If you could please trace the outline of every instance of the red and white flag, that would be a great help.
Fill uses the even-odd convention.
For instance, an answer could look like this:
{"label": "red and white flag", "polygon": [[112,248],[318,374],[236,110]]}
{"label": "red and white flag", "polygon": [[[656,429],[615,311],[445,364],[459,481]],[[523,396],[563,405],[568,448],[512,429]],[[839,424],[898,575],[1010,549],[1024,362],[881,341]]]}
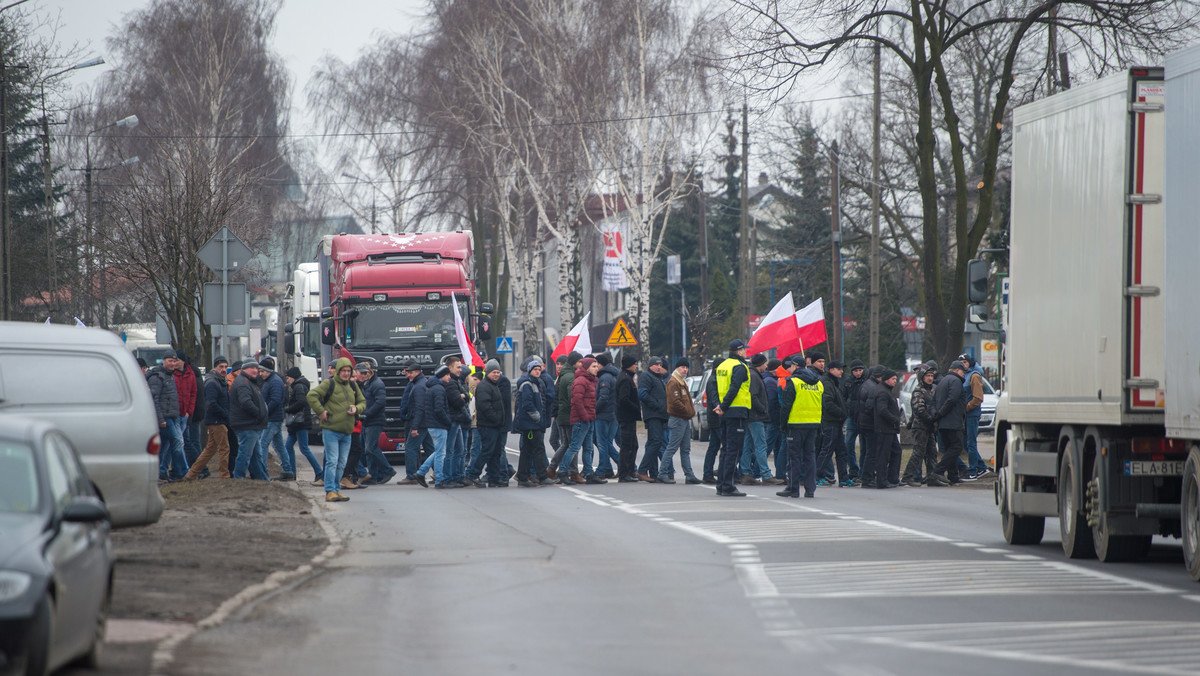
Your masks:
{"label": "red and white flag", "polygon": [[566,355],[573,350],[583,355],[591,354],[593,350],[590,338],[589,323],[590,311],[585,316],[558,344],[550,357],[551,363],[556,362],[558,357]]}
{"label": "red and white flag", "polygon": [[459,311],[455,295],[452,292],[452,306],[455,323],[456,336],[459,348],[464,361],[469,360],[469,365],[484,368],[486,365],[482,358],[480,357],[469,339]]}
{"label": "red and white flag", "polygon": [[795,312],[791,292],[782,298],[762,320],[759,327],[751,337],[747,345],[747,353],[752,355],[772,349],[788,343],[795,343],[797,339],[797,325],[795,319]]}
{"label": "red and white flag", "polygon": [[776,356],[783,357],[802,352],[826,341],[826,333],[822,299],[820,297],[794,314],[797,328],[796,341],[780,345]]}

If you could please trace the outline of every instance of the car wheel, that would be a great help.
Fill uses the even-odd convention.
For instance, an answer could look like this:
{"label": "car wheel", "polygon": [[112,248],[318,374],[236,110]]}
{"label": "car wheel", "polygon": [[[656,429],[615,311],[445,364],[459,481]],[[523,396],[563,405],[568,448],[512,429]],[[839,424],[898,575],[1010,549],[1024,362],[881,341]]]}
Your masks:
{"label": "car wheel", "polygon": [[49,672],[49,664],[50,648],[53,637],[54,615],[54,605],[49,593],[45,593],[36,608],[29,633],[26,638],[25,651],[26,657],[25,676],[46,676]]}
{"label": "car wheel", "polygon": [[86,653],[76,660],[76,664],[87,669],[99,669],[103,654],[103,647],[106,636],[107,620],[111,606],[111,599],[112,583],[110,579],[93,625],[93,635],[91,645]]}

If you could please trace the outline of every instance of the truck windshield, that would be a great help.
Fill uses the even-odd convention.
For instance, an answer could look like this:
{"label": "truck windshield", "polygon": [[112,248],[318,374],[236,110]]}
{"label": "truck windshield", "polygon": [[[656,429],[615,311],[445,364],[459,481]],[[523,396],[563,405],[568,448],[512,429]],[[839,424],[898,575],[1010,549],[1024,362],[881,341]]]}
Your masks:
{"label": "truck windshield", "polygon": [[[438,347],[456,345],[453,310],[450,302],[414,302],[410,303],[356,305],[351,307],[358,312],[347,323],[345,344],[347,348],[356,347],[388,347],[395,346],[418,347]],[[460,301],[458,305],[461,316],[467,317],[466,301]]]}

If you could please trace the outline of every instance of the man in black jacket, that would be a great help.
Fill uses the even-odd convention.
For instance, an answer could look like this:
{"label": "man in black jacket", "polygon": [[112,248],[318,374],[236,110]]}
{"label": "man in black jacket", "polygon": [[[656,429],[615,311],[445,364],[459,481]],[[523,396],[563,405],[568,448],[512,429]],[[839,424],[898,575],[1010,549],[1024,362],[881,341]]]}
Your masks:
{"label": "man in black jacket", "polygon": [[472,422],[470,408],[470,394],[464,377],[465,369],[461,357],[452,356],[444,360],[452,376],[446,387],[446,396],[451,415],[452,424],[448,438],[444,470],[447,475],[447,481],[460,487],[466,487],[465,472],[466,446]]}
{"label": "man in black jacket", "polygon": [[288,415],[286,427],[288,434],[285,443],[289,454],[294,454],[293,448],[299,443],[299,450],[309,463],[314,472],[313,486],[323,486],[323,465],[317,461],[309,446],[309,435],[313,421],[312,411],[307,402],[307,394],[311,386],[298,367],[292,366],[285,373],[285,381],[288,386],[288,395],[285,411]]}
{"label": "man in black jacket", "polygon": [[744,446],[747,422],[752,402],[750,390],[750,365],[745,361],[746,345],[740,340],[734,340],[729,345],[728,357],[715,367],[714,378],[717,382],[718,404],[713,410],[722,424],[722,442],[716,495],[726,497],[742,497],[746,494],[738,490],[734,484],[739,458]]}
{"label": "man in black jacket", "polygon": [[717,483],[717,479],[714,473],[717,457],[722,445],[722,432],[721,419],[713,412],[719,403],[717,391],[717,383],[714,372],[708,379],[705,389],[705,402],[706,422],[709,432],[709,438],[705,456],[703,474],[703,483],[712,485]]}
{"label": "man in black jacket", "polygon": [[901,451],[898,434],[899,434],[900,410],[893,392],[899,377],[894,371],[884,368],[880,376],[879,388],[874,398],[874,426],[877,440],[874,449],[876,477],[876,487],[881,489],[898,487],[900,474]]}
{"label": "man in black jacket", "polygon": [[419,485],[427,488],[427,481],[424,475],[419,473],[421,450],[424,445],[431,440],[427,432],[413,425],[414,418],[418,418],[423,413],[425,393],[427,389],[421,365],[411,361],[404,367],[405,374],[409,381],[403,392],[400,406],[399,415],[409,428],[408,436],[405,441],[405,465],[406,477],[396,484],[401,485]]}
{"label": "man in black jacket", "polygon": [[226,358],[219,356],[215,358],[213,368],[208,371],[203,388],[203,397],[206,403],[203,421],[206,427],[207,439],[205,448],[183,478],[187,481],[207,477],[207,466],[215,455],[218,459],[218,473],[221,478],[230,478],[231,474],[228,469],[229,447],[227,434],[228,424],[229,395],[225,377],[228,362]]}
{"label": "man in black jacket", "polygon": [[933,417],[933,392],[936,375],[936,366],[931,368],[929,364],[921,364],[916,371],[917,384],[912,393],[910,402],[911,414],[909,426],[913,433],[913,450],[909,460],[904,469],[902,481],[910,486],[919,486],[924,484],[927,476],[932,475],[935,471],[937,447],[936,440],[937,424]]}
{"label": "man in black jacket", "polygon": [[617,470],[618,482],[638,482],[636,467],[639,444],[637,436],[637,423],[641,418],[641,407],[638,395],[637,377],[638,367],[636,356],[627,355],[622,358],[622,368],[616,381],[615,394],[616,417],[620,432],[620,445]]}
{"label": "man in black jacket", "polygon": [[859,436],[857,415],[858,409],[858,395],[865,378],[865,367],[861,360],[856,359],[851,361],[849,369],[850,378],[843,378],[843,397],[846,407],[846,414],[845,443],[847,451],[847,465],[850,476],[856,484],[860,481],[861,472],[858,453],[856,447],[856,442]]}
{"label": "man in black jacket", "polygon": [[[767,426],[770,421],[768,391],[762,376],[768,364],[766,356],[760,353],[751,358],[749,374],[751,405],[747,422],[747,433],[741,454],[740,467],[741,474],[740,483],[747,485],[760,484],[781,484],[785,482],[774,479],[768,464]],[[771,395],[778,394],[772,391]]]}
{"label": "man in black jacket", "polygon": [[184,476],[186,463],[183,437],[176,422],[179,416],[179,401],[173,373],[164,366],[160,365],[147,371],[145,375],[155,408],[160,429],[159,434],[161,442],[159,462],[159,481],[178,481]]}
{"label": "man in black jacket", "polygon": [[844,372],[844,366],[841,361],[834,360],[829,363],[825,373],[820,379],[824,386],[822,398],[822,433],[821,437],[822,445],[816,464],[818,468],[824,468],[832,456],[836,461],[837,476],[840,486],[845,487],[853,485],[846,460],[847,452],[842,430],[846,419],[846,407],[842,392],[842,379]]}
{"label": "man in black jacket", "polygon": [[[508,463],[501,458],[511,421],[511,395],[509,381],[503,376],[498,361],[492,359],[487,362],[484,378],[477,387],[475,396],[477,427],[481,436],[481,453],[473,459],[466,472],[467,479],[477,487],[508,487]],[[488,469],[488,480],[486,484],[480,479],[485,463]]]}
{"label": "man in black jacket", "polygon": [[649,372],[642,374],[638,381],[638,396],[641,403],[642,415],[647,435],[646,449],[641,462],[638,466],[637,476],[641,481],[656,482],[662,452],[666,445],[665,437],[668,420],[667,404],[665,384],[668,373],[661,357],[651,357],[649,361]]}
{"label": "man in black jacket", "polygon": [[392,480],[396,473],[379,448],[379,441],[386,419],[386,386],[376,373],[376,364],[371,361],[364,361],[356,364],[355,373],[366,402],[366,406],[362,414],[362,456],[370,477],[362,483],[373,484],[385,484]]}
{"label": "man in black jacket", "polygon": [[933,400],[934,416],[938,423],[938,432],[943,451],[941,459],[927,482],[927,486],[942,486],[960,484],[958,460],[964,448],[965,412],[966,400],[963,395],[964,376],[965,368],[961,362],[955,361],[950,364],[947,375],[935,387]]}
{"label": "man in black jacket", "polygon": [[268,425],[268,409],[260,390],[258,364],[252,360],[243,363],[241,373],[235,380],[230,390],[230,426],[237,433],[239,452],[233,475],[237,479],[246,478],[248,469],[250,478],[269,481],[265,459],[266,449],[260,446],[260,437]]}
{"label": "man in black jacket", "polygon": [[861,484],[865,488],[874,488],[878,475],[876,471],[876,466],[874,450],[876,434],[874,424],[875,398],[880,390],[879,377],[883,370],[883,366],[873,365],[859,390],[857,411],[858,429],[862,446],[863,446]]}

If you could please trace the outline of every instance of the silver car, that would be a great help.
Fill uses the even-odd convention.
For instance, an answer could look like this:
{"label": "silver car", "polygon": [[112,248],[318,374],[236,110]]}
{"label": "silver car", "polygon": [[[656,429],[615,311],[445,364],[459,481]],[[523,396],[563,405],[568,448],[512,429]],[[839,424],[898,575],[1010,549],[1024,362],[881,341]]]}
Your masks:
{"label": "silver car", "polygon": [[0,415],[16,414],[49,421],[60,429],[78,451],[94,486],[108,507],[114,527],[142,525],[157,522],[165,505],[157,487],[160,439],[156,413],[147,384],[133,357],[116,335],[99,329],[17,322],[0,322]]}

